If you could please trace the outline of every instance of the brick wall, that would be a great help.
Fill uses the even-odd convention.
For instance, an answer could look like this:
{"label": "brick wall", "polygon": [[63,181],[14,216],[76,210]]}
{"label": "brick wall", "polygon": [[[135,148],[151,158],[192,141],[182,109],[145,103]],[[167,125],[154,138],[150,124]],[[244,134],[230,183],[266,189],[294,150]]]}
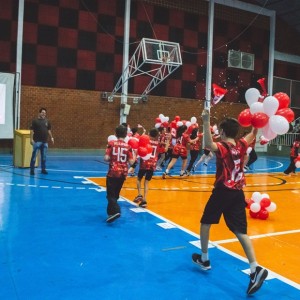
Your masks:
{"label": "brick wall", "polygon": [[[120,98],[115,98],[113,104],[101,99],[101,92],[79,90],[48,88],[37,87],[31,86],[22,86],[20,129],[29,129],[32,119],[38,115],[38,111],[40,107],[46,107],[48,112],[48,117],[52,124],[52,131],[55,138],[55,145],[49,147],[59,149],[104,149],[109,135],[113,134],[115,127],[120,123]],[[148,130],[155,125],[155,119],[161,114],[168,116],[171,122],[177,114],[183,120],[190,120],[191,117],[195,116],[200,126],[202,124],[200,116],[203,109],[203,100],[173,98],[153,96],[149,96],[148,101],[144,103],[133,104],[130,98],[127,103],[131,106],[130,113],[126,120],[131,127],[141,124]],[[240,112],[249,106],[245,104],[222,101],[211,109],[211,114],[217,124],[225,117],[233,117],[237,118]],[[0,146],[1,152],[12,151],[13,145],[13,140],[0,140]],[[300,117],[300,111],[295,109],[294,110],[296,117]],[[241,127],[241,132],[248,130]]]}
{"label": "brick wall", "polygon": [[[92,91],[49,88],[34,87],[32,86],[22,86],[21,109],[21,120],[20,125],[21,129],[28,129],[32,119],[38,115],[38,111],[40,107],[46,107],[49,120],[52,122],[52,131],[55,138],[55,144],[54,148],[62,148],[69,149],[73,148],[84,149],[105,148],[108,136],[114,133],[114,129],[120,123],[120,98],[115,98],[113,104],[101,99],[101,93]],[[149,96],[148,101],[144,103],[133,104],[130,98],[127,103],[131,106],[130,113],[127,119],[128,124],[133,127],[140,123],[148,130],[155,125],[155,120],[161,113],[173,120],[176,115],[180,116],[182,120],[189,120],[193,116],[197,117],[199,125],[201,125],[201,120],[200,115],[203,108],[203,100],[183,99]],[[246,108],[245,104],[221,102],[215,107],[211,109],[212,115],[218,122],[227,116],[237,117],[240,111]]]}

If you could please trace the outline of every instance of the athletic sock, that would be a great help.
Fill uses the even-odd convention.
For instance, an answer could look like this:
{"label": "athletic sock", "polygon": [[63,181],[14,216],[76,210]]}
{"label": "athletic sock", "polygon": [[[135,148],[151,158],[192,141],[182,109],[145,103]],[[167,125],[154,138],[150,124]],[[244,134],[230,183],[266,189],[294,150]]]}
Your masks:
{"label": "athletic sock", "polygon": [[201,258],[202,262],[208,261],[209,259],[208,253],[203,253],[202,251]]}
{"label": "athletic sock", "polygon": [[250,270],[251,274],[255,272],[256,270],[256,268],[258,265],[256,261],[251,263],[250,264]]}

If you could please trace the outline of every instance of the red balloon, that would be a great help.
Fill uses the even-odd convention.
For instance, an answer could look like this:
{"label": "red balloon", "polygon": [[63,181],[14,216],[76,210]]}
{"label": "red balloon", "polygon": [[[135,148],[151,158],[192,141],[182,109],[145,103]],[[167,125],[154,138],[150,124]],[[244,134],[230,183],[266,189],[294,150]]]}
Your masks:
{"label": "red balloon", "polygon": [[149,144],[146,146],[147,150],[147,154],[148,154],[152,153],[153,149],[151,145]]}
{"label": "red balloon", "polygon": [[161,119],[160,118],[156,118],[155,121],[155,123],[161,123]]}
{"label": "red balloon", "polygon": [[133,149],[137,149],[139,145],[139,141],[135,138],[130,138],[132,139],[129,139],[128,143],[132,148]]}
{"label": "red balloon", "polygon": [[263,209],[261,209],[258,213],[258,218],[262,220],[266,220],[269,216],[269,212],[267,210]]}
{"label": "red balloon", "polygon": [[253,127],[258,128],[262,128],[267,125],[269,118],[269,116],[264,113],[260,112],[257,112],[252,115],[251,123]]}
{"label": "red balloon", "polygon": [[196,124],[193,124],[189,126],[187,130],[187,133],[190,134],[191,134],[193,130],[197,128]]}
{"label": "red balloon", "polygon": [[289,108],[284,108],[277,110],[276,115],[280,115],[286,118],[289,123],[293,121],[295,117],[293,110]]}
{"label": "red balloon", "polygon": [[148,135],[141,135],[139,139],[139,146],[144,147],[146,147],[149,143],[150,139]]}
{"label": "red balloon", "polygon": [[148,151],[146,147],[139,147],[137,152],[140,157],[143,157],[147,155],[148,154],[147,150]]}
{"label": "red balloon", "polygon": [[287,108],[288,107],[290,103],[290,99],[288,95],[286,93],[280,92],[273,95],[278,101],[279,103],[278,111],[279,110],[283,108]]}
{"label": "red balloon", "polygon": [[180,119],[180,116],[175,116],[175,120],[177,123]]}
{"label": "red balloon", "polygon": [[177,123],[174,119],[171,123],[171,126],[169,127],[174,128],[176,129],[177,127]]}
{"label": "red balloon", "polygon": [[241,126],[246,127],[251,126],[251,121],[252,115],[249,108],[244,110],[239,114],[238,118],[238,122],[239,122]]}
{"label": "red balloon", "polygon": [[249,213],[252,218],[258,218],[258,216],[259,212],[252,212],[249,208]]}
{"label": "red balloon", "polygon": [[300,161],[300,155],[298,155],[294,160],[295,163],[299,161]]}
{"label": "red balloon", "polygon": [[261,198],[260,204],[262,208],[266,208],[266,207],[270,206],[271,202],[269,198],[263,198],[262,200]]}

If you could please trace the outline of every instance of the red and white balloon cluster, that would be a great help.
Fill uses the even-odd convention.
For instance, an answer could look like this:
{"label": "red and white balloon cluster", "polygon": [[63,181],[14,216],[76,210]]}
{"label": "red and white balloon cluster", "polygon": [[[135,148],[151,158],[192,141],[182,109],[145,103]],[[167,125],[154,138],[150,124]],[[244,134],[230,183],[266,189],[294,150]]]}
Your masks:
{"label": "red and white balloon cluster", "polygon": [[155,128],[164,127],[166,127],[166,129],[169,125],[169,117],[162,115],[164,114],[159,114],[158,118],[155,119]]}
{"label": "red and white balloon cluster", "polygon": [[246,199],[247,205],[248,210],[249,208],[249,213],[252,218],[257,218],[262,220],[266,220],[269,216],[269,213],[275,211],[277,207],[275,203],[271,201],[269,195],[265,193],[261,194],[260,192],[254,192],[251,197],[250,199]]}
{"label": "red and white balloon cluster", "polygon": [[[137,143],[131,141],[135,139],[130,139],[128,142],[128,143],[133,149],[137,149],[137,153],[143,160],[147,160],[150,159],[152,152],[152,147],[150,143],[150,137],[147,135],[141,135]],[[134,144],[134,145],[131,144],[135,143]]]}
{"label": "red and white balloon cluster", "polygon": [[288,95],[282,92],[277,93],[272,96],[267,96],[265,99],[256,88],[251,88],[246,91],[245,98],[249,108],[244,110],[239,114],[238,119],[241,126],[245,127],[252,126],[256,128],[261,128],[264,140],[268,140],[269,141],[273,139],[278,135],[281,135],[287,133],[289,129],[289,123],[294,120],[294,112],[288,107],[290,103],[290,99]]}
{"label": "red and white balloon cluster", "polygon": [[169,127],[171,128],[171,132],[173,136],[176,136],[176,132],[177,128],[183,125],[186,125],[188,129],[187,128],[188,133],[191,133],[194,128],[198,128],[197,119],[196,117],[191,117],[190,121],[185,120],[181,120],[180,116],[175,116],[173,120],[172,120],[169,125],[169,117],[165,117],[163,114],[159,114],[159,117],[155,119],[155,126],[156,128],[163,127]]}

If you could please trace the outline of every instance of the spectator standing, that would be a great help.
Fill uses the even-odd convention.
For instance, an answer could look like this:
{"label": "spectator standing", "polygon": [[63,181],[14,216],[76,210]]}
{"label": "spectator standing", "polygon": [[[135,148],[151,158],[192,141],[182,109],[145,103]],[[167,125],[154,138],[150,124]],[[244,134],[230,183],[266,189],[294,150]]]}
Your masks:
{"label": "spectator standing", "polygon": [[35,174],[34,170],[37,156],[39,151],[41,155],[41,174],[48,174],[46,169],[46,165],[48,146],[48,139],[49,135],[53,145],[54,143],[54,138],[51,131],[51,123],[46,117],[47,112],[46,108],[42,107],[39,111],[38,118],[34,119],[30,127],[30,142],[33,147],[33,150],[30,163],[30,176]]}

